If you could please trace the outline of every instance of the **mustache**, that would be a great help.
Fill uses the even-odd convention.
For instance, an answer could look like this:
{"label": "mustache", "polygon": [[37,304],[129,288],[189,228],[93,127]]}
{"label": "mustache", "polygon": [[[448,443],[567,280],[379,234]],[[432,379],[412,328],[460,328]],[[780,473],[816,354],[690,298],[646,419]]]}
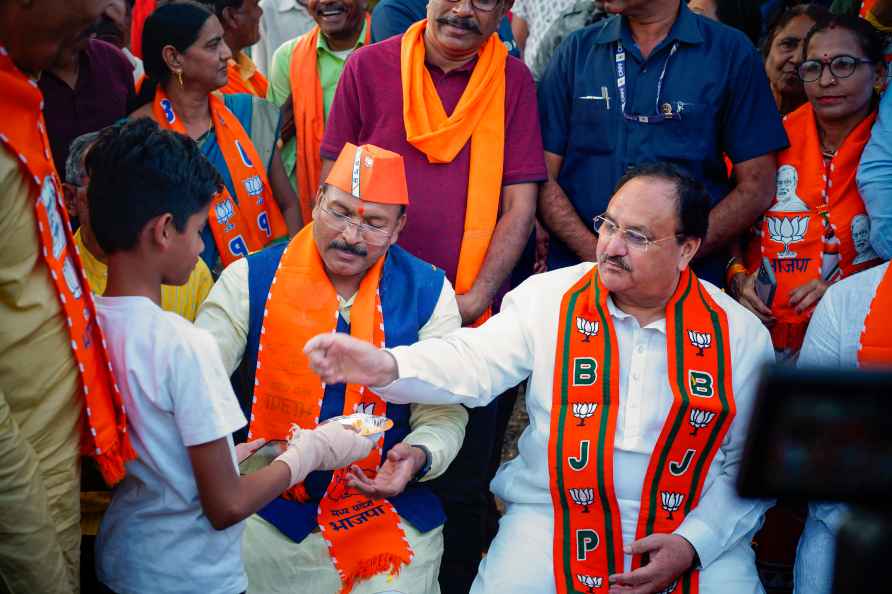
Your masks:
{"label": "mustache", "polygon": [[445,16],[437,18],[437,23],[441,25],[447,25],[479,34],[482,32],[474,21],[470,18],[460,18],[452,16]]}
{"label": "mustache", "polygon": [[598,260],[599,266],[609,262],[619,267],[627,272],[631,272],[632,270],[628,264],[622,257],[616,256],[611,256],[603,255]]}
{"label": "mustache", "polygon": [[351,244],[338,240],[334,240],[329,244],[329,249],[335,249],[347,253],[361,257],[364,257],[368,255],[367,249],[358,244]]}

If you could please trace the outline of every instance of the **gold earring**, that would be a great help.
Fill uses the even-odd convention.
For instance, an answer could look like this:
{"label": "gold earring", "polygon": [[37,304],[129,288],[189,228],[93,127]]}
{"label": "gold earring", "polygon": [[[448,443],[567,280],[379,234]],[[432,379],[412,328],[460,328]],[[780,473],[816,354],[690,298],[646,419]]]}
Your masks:
{"label": "gold earring", "polygon": [[175,73],[177,77],[178,81],[179,84],[182,89],[183,86],[183,82],[182,71],[178,70]]}

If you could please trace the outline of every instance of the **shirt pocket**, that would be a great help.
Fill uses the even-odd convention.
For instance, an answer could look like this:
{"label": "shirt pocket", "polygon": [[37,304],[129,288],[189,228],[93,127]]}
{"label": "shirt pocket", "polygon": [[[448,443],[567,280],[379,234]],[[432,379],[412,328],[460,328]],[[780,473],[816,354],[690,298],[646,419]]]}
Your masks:
{"label": "shirt pocket", "polygon": [[709,104],[677,100],[665,103],[669,103],[676,118],[666,120],[661,124],[667,127],[667,156],[687,155],[692,160],[701,160],[708,155],[715,143],[714,134],[714,110]]}
{"label": "shirt pocket", "polygon": [[597,97],[592,95],[574,97],[570,123],[571,127],[570,133],[571,145],[568,149],[590,154],[605,154],[614,152],[617,145],[617,118],[622,118],[619,108],[619,104],[612,95],[607,99],[603,98],[606,94],[602,90]]}

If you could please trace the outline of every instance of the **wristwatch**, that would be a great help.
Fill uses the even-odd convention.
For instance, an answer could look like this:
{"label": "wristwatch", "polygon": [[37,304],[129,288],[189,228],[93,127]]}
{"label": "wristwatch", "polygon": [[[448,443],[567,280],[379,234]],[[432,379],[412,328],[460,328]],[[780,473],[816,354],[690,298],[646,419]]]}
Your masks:
{"label": "wristwatch", "polygon": [[432,456],[428,448],[422,445],[412,444],[412,446],[421,450],[425,456],[425,461],[422,467],[413,478],[411,482],[417,482],[424,478],[430,471],[432,463]]}

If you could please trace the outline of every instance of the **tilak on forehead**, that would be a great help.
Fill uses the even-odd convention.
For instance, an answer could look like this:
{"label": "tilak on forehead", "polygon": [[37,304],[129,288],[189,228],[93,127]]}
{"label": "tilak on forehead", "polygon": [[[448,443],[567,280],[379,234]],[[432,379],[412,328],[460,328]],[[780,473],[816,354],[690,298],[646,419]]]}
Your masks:
{"label": "tilak on forehead", "polygon": [[[399,154],[369,144],[358,146],[346,143],[325,182],[363,201],[384,204],[409,205],[408,190],[403,159]],[[358,209],[358,214],[363,217],[365,208],[361,204]]]}

